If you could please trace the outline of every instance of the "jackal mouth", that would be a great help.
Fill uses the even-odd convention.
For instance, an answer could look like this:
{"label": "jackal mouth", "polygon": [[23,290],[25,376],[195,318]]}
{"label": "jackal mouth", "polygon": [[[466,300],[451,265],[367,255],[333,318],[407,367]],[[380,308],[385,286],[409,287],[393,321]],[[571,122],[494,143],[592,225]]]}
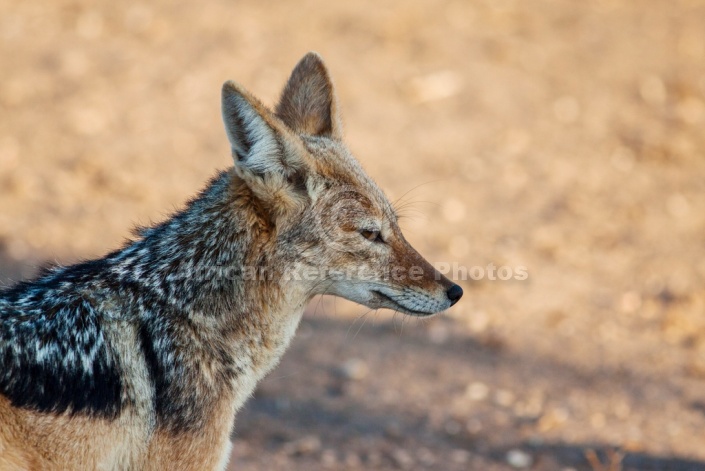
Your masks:
{"label": "jackal mouth", "polygon": [[395,309],[408,315],[420,317],[431,316],[437,313],[435,312],[431,312],[414,310],[406,307],[401,304],[388,295],[380,291],[376,290],[371,290],[372,294],[376,296],[379,299],[385,300],[392,304],[395,308]]}

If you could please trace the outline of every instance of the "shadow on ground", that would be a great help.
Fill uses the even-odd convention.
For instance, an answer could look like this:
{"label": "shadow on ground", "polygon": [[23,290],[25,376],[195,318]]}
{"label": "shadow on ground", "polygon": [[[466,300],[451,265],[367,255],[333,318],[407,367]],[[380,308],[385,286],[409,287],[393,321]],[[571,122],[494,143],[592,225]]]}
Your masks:
{"label": "shadow on ground", "polygon": [[[651,443],[633,444],[627,438],[642,411],[658,410],[658,398],[680,399],[693,416],[702,419],[703,412],[680,396],[679,389],[666,381],[600,368],[590,371],[513,351],[496,341],[487,342],[460,334],[434,340],[428,335],[449,320],[441,318],[427,323],[406,324],[402,335],[400,321],[380,320],[375,325],[351,326],[351,319],[335,320],[319,316],[304,318],[299,335],[279,368],[266,379],[237,419],[232,469],[254,470],[263,467],[273,470],[338,469],[381,469],[506,470],[519,468],[543,470],[569,470],[620,469],[626,471],[660,470],[705,471],[705,462],[653,452]],[[564,398],[580,392],[586,409],[600,397],[626,396],[635,415],[607,422],[617,440],[604,441],[604,431],[585,431],[580,406],[561,405]],[[529,405],[537,390],[541,392],[540,405]]]}

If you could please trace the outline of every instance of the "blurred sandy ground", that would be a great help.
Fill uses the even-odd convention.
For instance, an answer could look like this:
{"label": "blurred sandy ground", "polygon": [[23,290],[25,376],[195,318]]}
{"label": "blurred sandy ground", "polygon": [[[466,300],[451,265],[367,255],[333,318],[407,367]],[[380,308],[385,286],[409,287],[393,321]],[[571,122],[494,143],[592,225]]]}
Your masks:
{"label": "blurred sandy ground", "polygon": [[[390,196],[412,202],[403,226],[411,242],[432,261],[484,267],[488,264],[529,267],[527,282],[465,281],[466,297],[444,317],[425,323],[409,323],[383,312],[354,321],[365,309],[326,302],[303,325],[304,334],[243,415],[234,452],[239,469],[454,469],[501,469],[517,465],[539,469],[583,469],[585,449],[623,449],[627,469],[705,469],[705,144],[705,1],[493,1],[206,2],[0,1],[0,239],[4,278],[30,273],[43,260],[69,261],[99,255],[121,243],[131,226],[161,219],[195,192],[215,170],[231,164],[219,114],[220,85],[233,78],[272,105],[292,67],[305,52],[315,49],[325,57],[337,86],[350,147]],[[312,387],[335,376],[352,357],[368,375],[351,374],[355,388]],[[392,343],[400,352],[388,370],[368,343]],[[280,410],[266,402],[298,395],[313,402]],[[348,407],[352,415],[335,416],[335,407]],[[310,429],[302,446],[296,427]],[[286,434],[297,411],[303,421]],[[355,411],[367,408],[374,413],[356,419]],[[690,465],[658,459],[694,459]]]}

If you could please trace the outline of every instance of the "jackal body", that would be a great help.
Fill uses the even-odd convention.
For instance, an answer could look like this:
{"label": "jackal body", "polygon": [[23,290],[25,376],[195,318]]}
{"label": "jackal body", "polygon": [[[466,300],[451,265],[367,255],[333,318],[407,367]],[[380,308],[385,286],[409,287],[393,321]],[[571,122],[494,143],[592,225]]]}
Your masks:
{"label": "jackal body", "polygon": [[[0,470],[214,470],[226,467],[230,446],[229,438],[236,413],[265,374],[275,366],[292,339],[307,303],[317,294],[338,295],[373,308],[386,307],[420,317],[442,311],[458,300],[463,291],[438,273],[402,238],[392,206],[343,145],[333,86],[320,58],[311,52],[295,67],[275,111],[269,110],[240,86],[230,81],[223,86],[223,116],[235,166],[218,174],[185,208],[156,226],[140,230],[134,241],[101,259],[52,269],[33,281],[22,283],[0,293]],[[407,276],[389,278],[389,267],[401,267]],[[315,277],[295,275],[314,269]],[[263,276],[245,276],[251,268]]]}

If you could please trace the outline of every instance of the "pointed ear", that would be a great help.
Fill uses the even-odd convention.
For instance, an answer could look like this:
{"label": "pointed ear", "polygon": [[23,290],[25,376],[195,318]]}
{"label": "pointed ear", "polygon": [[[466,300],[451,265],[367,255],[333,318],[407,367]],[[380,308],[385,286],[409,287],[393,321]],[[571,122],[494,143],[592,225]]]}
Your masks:
{"label": "pointed ear", "polygon": [[271,212],[276,218],[294,208],[300,208],[306,201],[305,174],[306,165],[296,147],[298,138],[292,139],[290,133],[277,117],[258,100],[242,87],[234,82],[228,81],[222,87],[222,115],[227,135],[231,145],[236,172]]}
{"label": "pointed ear", "polygon": [[234,82],[228,81],[222,87],[222,115],[227,135],[231,145],[236,166],[243,167],[256,174],[265,174],[272,165],[276,165],[280,160],[277,156],[282,152],[272,120],[271,112],[258,100],[242,87]]}
{"label": "pointed ear", "polygon": [[276,115],[293,130],[298,133],[340,139],[342,135],[342,128],[338,114],[337,103],[332,82],[326,67],[321,57],[313,51],[302,58],[293,71],[284,89],[279,103],[276,109]]}

